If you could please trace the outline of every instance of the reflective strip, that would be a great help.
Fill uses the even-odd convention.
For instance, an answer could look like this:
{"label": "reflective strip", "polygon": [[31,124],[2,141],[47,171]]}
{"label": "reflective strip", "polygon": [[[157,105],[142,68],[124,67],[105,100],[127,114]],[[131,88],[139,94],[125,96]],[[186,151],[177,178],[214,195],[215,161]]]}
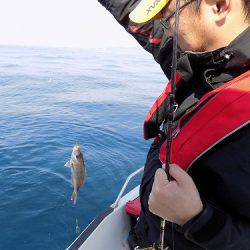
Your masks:
{"label": "reflective strip", "polygon": [[219,140],[204,151],[197,157],[194,159],[188,167],[186,171],[188,172],[194,163],[206,153],[215,146],[221,142],[225,139],[228,138],[228,137],[242,128],[248,125],[249,123],[250,125],[250,121],[247,122],[236,129],[227,134],[227,135],[223,137]]}

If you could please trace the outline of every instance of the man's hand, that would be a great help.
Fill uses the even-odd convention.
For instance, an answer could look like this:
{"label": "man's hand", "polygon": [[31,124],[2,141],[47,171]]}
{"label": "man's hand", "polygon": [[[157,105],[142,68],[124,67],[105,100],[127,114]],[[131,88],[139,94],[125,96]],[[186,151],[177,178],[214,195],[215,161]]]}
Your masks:
{"label": "man's hand", "polygon": [[196,187],[192,179],[185,171],[181,169],[178,165],[172,164],[170,167],[169,174],[175,179],[171,181],[168,181],[166,173],[163,169],[158,169],[156,172],[152,189],[148,202],[150,211],[155,214],[166,220],[177,224],[181,226],[198,214],[203,210],[203,205],[201,201],[200,196]]}

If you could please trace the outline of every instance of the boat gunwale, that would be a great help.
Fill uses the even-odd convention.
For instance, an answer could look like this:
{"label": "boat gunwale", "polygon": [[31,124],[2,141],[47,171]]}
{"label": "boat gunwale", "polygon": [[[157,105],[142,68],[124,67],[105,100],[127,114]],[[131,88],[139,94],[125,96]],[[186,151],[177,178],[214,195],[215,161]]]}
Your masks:
{"label": "boat gunwale", "polygon": [[114,211],[114,208],[110,207],[108,207],[91,222],[85,229],[75,240],[67,249],[70,250],[75,250],[79,249],[79,248],[88,238],[100,224],[104,219]]}
{"label": "boat gunwale", "polygon": [[144,169],[144,166],[143,166],[132,173],[128,176],[119,193],[115,202],[107,208],[92,221],[85,229],[73,242],[67,249],[68,250],[74,250],[79,249],[79,248],[89,237],[96,229],[101,223],[104,219],[112,213],[119,207],[120,203],[121,200],[138,187],[138,186],[131,190],[130,192],[123,196],[124,193],[130,181],[136,176],[142,173]]}

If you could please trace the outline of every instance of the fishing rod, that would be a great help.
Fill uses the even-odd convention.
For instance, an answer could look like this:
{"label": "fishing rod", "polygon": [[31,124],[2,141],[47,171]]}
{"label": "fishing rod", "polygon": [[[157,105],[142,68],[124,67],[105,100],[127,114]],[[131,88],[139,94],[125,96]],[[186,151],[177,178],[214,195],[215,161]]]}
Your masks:
{"label": "fishing rod", "polygon": [[[176,1],[175,24],[173,34],[173,52],[172,61],[171,82],[171,91],[169,95],[169,111],[167,119],[167,137],[166,156],[166,160],[165,167],[163,164],[163,167],[166,173],[169,180],[170,181],[171,181],[171,177],[169,173],[171,153],[172,138],[174,117],[174,113],[176,109],[177,105],[175,102],[175,98],[176,76],[177,69],[178,37],[179,26],[180,4],[180,0],[176,0]],[[166,224],[166,220],[162,219],[161,218],[160,231],[160,241],[159,248],[160,250],[164,250],[164,243]],[[173,222],[171,226],[172,236],[172,249],[174,250],[174,235]]]}

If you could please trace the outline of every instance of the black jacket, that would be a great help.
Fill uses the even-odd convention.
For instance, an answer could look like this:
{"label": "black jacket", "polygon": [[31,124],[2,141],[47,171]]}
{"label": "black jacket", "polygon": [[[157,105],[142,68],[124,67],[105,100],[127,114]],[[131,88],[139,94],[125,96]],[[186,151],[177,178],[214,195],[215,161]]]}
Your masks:
{"label": "black jacket", "polygon": [[[158,20],[150,21],[145,24],[136,24],[131,21],[128,16],[130,12],[134,9],[140,0],[98,0],[114,17],[118,23],[124,27],[127,32],[133,36],[144,49],[153,55],[155,61],[159,63],[167,77],[170,78],[170,68],[169,66],[172,59],[172,54],[171,52],[172,44],[171,41],[173,40],[166,36]],[[158,42],[153,42],[153,38],[158,40]],[[133,27],[137,27],[137,29],[133,29]]]}
{"label": "black jacket", "polygon": [[[188,222],[182,227],[174,226],[175,249],[210,249],[245,250],[250,249],[250,125],[248,124],[210,150],[194,163],[189,171],[198,189],[205,206],[204,210],[197,216]],[[179,88],[176,96],[179,106],[175,119],[176,121],[207,92],[229,81],[250,69],[250,28],[248,28],[227,47],[210,52],[202,53],[186,53],[179,58],[178,69],[182,74],[184,81],[183,87]],[[129,21],[128,15],[135,6],[137,1],[125,0],[99,0],[114,16],[119,23],[124,26],[127,31],[134,36],[141,45],[154,56],[155,60],[160,64],[165,73],[169,78],[171,54],[171,41],[164,34],[158,21],[152,21],[135,29],[130,28],[136,25]],[[159,243],[159,232],[160,218],[149,212],[148,205],[148,198],[152,187],[155,171],[162,166],[159,157],[159,151],[162,141],[152,144],[148,154],[140,190],[142,210],[136,229],[138,240],[143,244]],[[169,224],[166,231],[166,242],[172,246]],[[152,37],[158,38],[162,42],[156,43],[150,42]]]}

